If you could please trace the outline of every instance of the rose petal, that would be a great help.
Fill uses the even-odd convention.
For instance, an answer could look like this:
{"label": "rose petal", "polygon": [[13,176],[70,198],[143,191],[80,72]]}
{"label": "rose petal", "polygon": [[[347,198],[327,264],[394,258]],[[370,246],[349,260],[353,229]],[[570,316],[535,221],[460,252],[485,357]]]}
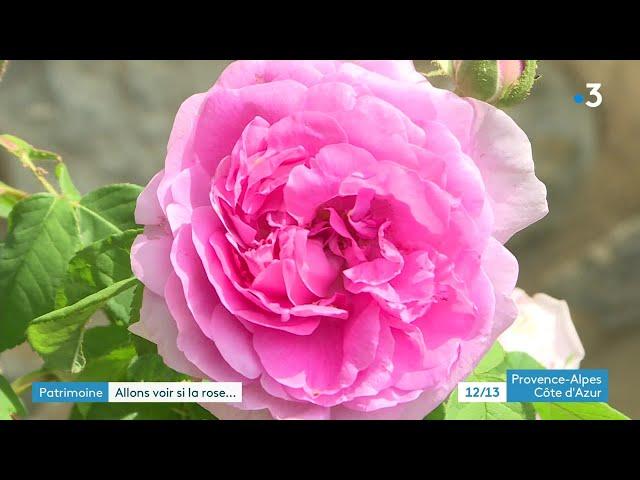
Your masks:
{"label": "rose petal", "polygon": [[194,364],[190,362],[176,343],[178,332],[176,323],[169,312],[163,297],[155,294],[148,289],[144,289],[139,321],[131,325],[129,329],[132,333],[156,344],[158,349],[158,353],[162,356],[164,361],[170,368],[197,378],[204,378],[205,376]]}
{"label": "rose petal", "polygon": [[504,243],[516,232],[544,217],[548,212],[545,185],[537,179],[535,175],[530,143],[525,133],[504,112],[485,103],[473,100],[469,100],[473,107],[475,114],[472,130],[472,143],[468,152],[480,169],[493,209],[495,220],[494,237]]}
{"label": "rose petal", "polygon": [[162,170],[151,179],[149,183],[144,189],[139,196],[136,203],[135,214],[136,223],[142,225],[160,225],[164,218],[163,212],[158,199],[157,192],[164,175],[164,171]]}
{"label": "rose petal", "polygon": [[171,243],[171,237],[163,232],[159,234],[158,231],[147,227],[144,233],[136,237],[131,247],[131,267],[134,274],[145,286],[157,295],[162,295],[167,279],[172,272],[172,268],[170,259]]}

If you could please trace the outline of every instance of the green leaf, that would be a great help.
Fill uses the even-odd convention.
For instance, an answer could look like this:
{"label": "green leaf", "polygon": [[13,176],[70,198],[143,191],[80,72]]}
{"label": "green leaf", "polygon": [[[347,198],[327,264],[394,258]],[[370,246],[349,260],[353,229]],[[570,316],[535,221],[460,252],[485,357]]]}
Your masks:
{"label": "green leaf", "polygon": [[98,326],[86,330],[83,341],[83,349],[87,362],[107,355],[112,351],[123,346],[127,346],[131,344],[131,335],[125,327],[110,325],[108,326]]}
{"label": "green leaf", "polygon": [[627,420],[630,418],[605,403],[599,402],[556,402],[542,403],[533,403],[535,409],[543,420]]}
{"label": "green leaf", "polygon": [[139,320],[139,311],[141,307],[142,293],[144,288],[141,284],[134,289],[125,291],[112,299],[105,305],[105,312],[112,323],[118,325],[128,325]]}
{"label": "green leaf", "polygon": [[546,369],[540,363],[528,354],[523,352],[510,352],[506,354],[504,366],[505,370],[512,369],[514,370],[519,369],[528,369],[532,370],[541,369]]}
{"label": "green leaf", "polygon": [[133,343],[137,353],[140,356],[157,353],[157,346],[156,344],[136,335],[132,334]]}
{"label": "green leaf", "polygon": [[104,355],[90,360],[87,359],[86,365],[78,377],[78,381],[107,381],[111,382],[126,381],[128,369],[129,365],[136,355],[135,349],[132,344],[118,346]]}
{"label": "green leaf", "polygon": [[129,381],[140,382],[175,382],[189,380],[189,376],[177,372],[165,365],[161,357],[157,354],[145,354],[134,359],[129,367],[128,374]]}
{"label": "green leaf", "polygon": [[495,342],[489,351],[485,355],[478,364],[474,370],[474,374],[479,374],[488,373],[497,368],[505,359],[505,352],[502,347],[498,342]]}
{"label": "green leaf", "polygon": [[13,207],[13,206],[21,199],[9,193],[2,193],[0,196],[0,218],[7,218]]}
{"label": "green leaf", "polygon": [[[132,276],[130,261],[130,251],[132,242],[142,230],[128,230],[121,233],[115,234],[93,243],[76,253],[70,262],[68,272],[63,285],[56,298],[56,308],[60,308],[78,300],[118,281]],[[111,322],[118,325],[128,325],[131,321],[135,321],[139,318],[140,298],[142,287],[124,291],[107,302],[104,309]]]}
{"label": "green leaf", "polygon": [[79,205],[80,227],[83,244],[88,245],[115,233],[121,233],[126,230],[137,228],[134,217],[135,206],[137,198],[142,191],[142,187],[131,184],[116,184],[100,188],[84,196],[81,200]]}
{"label": "green leaf", "polygon": [[0,374],[0,420],[10,420],[16,417],[25,417],[27,414],[26,410],[21,400],[16,394],[7,380]]}
{"label": "green leaf", "polygon": [[443,402],[426,416],[423,420],[444,420],[446,416],[446,409],[445,402]]}
{"label": "green leaf", "polygon": [[19,190],[15,189],[0,181],[0,218],[7,218],[9,214],[15,205],[22,199],[26,197],[26,193]]}
{"label": "green leaf", "polygon": [[113,284],[71,305],[46,314],[34,320],[27,329],[27,336],[32,346],[41,356],[49,368],[56,369],[69,370],[73,373],[79,372],[85,365],[85,359],[82,347],[82,342],[86,323],[95,312],[104,306],[108,300],[121,292],[134,287],[138,281],[132,277]]}
{"label": "green leaf", "polygon": [[[543,420],[594,420],[603,419],[612,420],[629,419],[605,403],[566,402],[550,403],[459,403],[457,399],[458,392],[457,387],[442,406],[444,410],[444,420],[492,420],[497,419],[520,420],[535,420],[536,411]],[[534,358],[523,352],[505,352],[497,342],[481,361],[466,381],[488,382],[493,381],[505,381],[507,369],[545,369]],[[442,413],[435,411],[425,419],[430,419],[431,415],[438,416]]]}
{"label": "green leaf", "polygon": [[53,152],[36,148],[27,142],[13,135],[3,134],[5,135],[0,135],[0,146],[4,147],[11,154],[18,158],[25,157],[34,162],[46,160],[61,162],[61,157],[57,154]]}
{"label": "green leaf", "polygon": [[85,367],[78,377],[78,381],[107,381],[111,382],[126,381],[127,370],[130,363],[136,354],[135,350],[132,345],[125,345],[116,348],[105,355],[87,362]]}
{"label": "green leaf", "polygon": [[[551,403],[542,402],[538,403],[526,403],[520,404],[510,403],[504,405],[520,405],[527,419],[534,419],[536,411],[543,420],[588,419],[594,420],[599,419],[624,419],[628,418],[605,403],[567,402]],[[523,352],[507,352],[502,364],[478,376],[476,368],[474,375],[481,381],[486,381],[487,376],[503,375],[502,381],[507,370],[515,370],[519,369],[530,370],[545,370],[544,366],[528,354]]]}
{"label": "green leaf", "polygon": [[144,286],[142,283],[139,283],[135,290],[131,303],[129,307],[129,324],[135,323],[140,320],[140,310],[142,305]]}
{"label": "green leaf", "polygon": [[19,201],[11,212],[8,223],[9,229],[5,243],[0,248],[0,351],[10,348],[24,341],[26,327],[31,320],[53,310],[56,292],[67,269],[67,265],[80,242],[77,219],[73,208],[68,200],[48,194],[40,193]]}
{"label": "green leaf", "polygon": [[78,381],[125,381],[129,365],[136,355],[135,349],[131,341],[131,335],[125,327],[111,325],[91,328],[86,330],[83,339],[82,348],[86,361],[86,365],[77,378]]}
{"label": "green leaf", "polygon": [[[130,254],[131,245],[140,230],[130,230],[125,232],[112,235],[89,245],[76,253],[69,262],[67,273],[56,298],[56,308],[61,308],[67,305],[73,304],[84,298],[108,287],[122,280],[132,277]],[[126,291],[121,294],[129,293],[133,296],[133,292]]]}
{"label": "green leaf", "polygon": [[55,168],[55,174],[59,184],[62,192],[65,196],[71,200],[75,201],[79,201],[81,199],[81,195],[73,183],[67,168],[64,163],[58,163]]}
{"label": "green leaf", "polygon": [[[444,420],[535,420],[535,411],[532,405],[528,403],[511,402],[507,403],[458,403],[458,389],[456,388],[444,405]],[[465,380],[469,382],[504,382],[506,378],[506,368],[519,368],[518,366],[510,367],[519,363],[529,356],[520,352],[507,354],[499,343],[495,342],[493,346],[478,364],[474,370]]]}
{"label": "green leaf", "polygon": [[84,420],[85,418],[86,411],[88,411],[88,408],[83,408],[88,406],[90,404],[84,403],[75,403],[72,408],[71,412],[70,413],[69,420]]}
{"label": "green leaf", "polygon": [[[135,288],[135,292],[130,307],[129,318],[128,318],[130,325],[140,320],[140,311],[142,302],[142,298],[144,287],[141,283]],[[157,345],[135,334],[131,333],[131,337],[136,350],[139,356],[152,353],[157,353]]]}

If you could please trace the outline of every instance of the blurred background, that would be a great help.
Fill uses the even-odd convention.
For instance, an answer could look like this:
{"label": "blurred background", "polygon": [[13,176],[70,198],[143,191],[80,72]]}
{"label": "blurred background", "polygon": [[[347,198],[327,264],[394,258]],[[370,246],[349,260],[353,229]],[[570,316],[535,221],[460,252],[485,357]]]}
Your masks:
{"label": "blurred background", "polygon": [[[543,292],[567,301],[587,353],[582,367],[609,369],[610,403],[634,419],[640,417],[640,199],[640,61],[543,61],[531,97],[522,105],[507,110],[528,135],[532,143],[537,175],[547,184],[550,215],[514,237],[508,245],[520,262],[519,286],[531,293]],[[208,89],[229,61],[13,61],[0,87],[0,133],[13,133],[36,146],[62,154],[83,193],[108,183],[125,182],[144,184],[163,166],[166,144],[175,113],[182,101],[192,94]],[[40,188],[20,165],[0,152],[0,179],[19,188],[35,191]],[[574,94],[587,94],[586,83],[602,83],[603,103],[595,109],[573,103]],[[35,368],[25,348],[23,362],[3,367],[9,379]],[[56,416],[56,411],[36,411],[36,418]],[[418,69],[427,70],[426,61],[416,61]]]}

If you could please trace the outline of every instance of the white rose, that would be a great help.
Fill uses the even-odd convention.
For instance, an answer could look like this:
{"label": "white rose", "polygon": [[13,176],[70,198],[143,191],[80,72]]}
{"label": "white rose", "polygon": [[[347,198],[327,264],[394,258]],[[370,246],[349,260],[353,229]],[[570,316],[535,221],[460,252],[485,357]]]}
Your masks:
{"label": "white rose", "polygon": [[513,298],[519,308],[519,314],[513,325],[504,332],[498,339],[503,348],[508,352],[518,351],[527,353],[548,369],[573,369],[578,368],[585,354],[582,344],[572,321],[567,303],[544,294],[539,293],[530,298],[522,289],[515,289]]}

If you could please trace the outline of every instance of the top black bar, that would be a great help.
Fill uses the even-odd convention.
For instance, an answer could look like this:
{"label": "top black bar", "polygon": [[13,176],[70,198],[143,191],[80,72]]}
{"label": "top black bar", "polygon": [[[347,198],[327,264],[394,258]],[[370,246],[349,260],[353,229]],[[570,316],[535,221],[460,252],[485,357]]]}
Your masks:
{"label": "top black bar", "polygon": [[[3,9],[0,25],[0,58],[13,59],[335,59],[437,59],[524,58],[573,60],[584,59],[640,59],[640,43],[635,39],[637,30],[631,15],[611,19],[602,13],[572,12],[566,17],[559,16],[558,9],[541,11],[541,18],[535,18],[529,11],[500,18],[496,12],[483,12],[477,15],[461,4],[459,13],[439,13],[430,3],[415,11],[390,4],[376,21],[363,12],[354,18],[347,17],[345,12],[330,9],[324,4],[286,11],[276,20],[262,15],[253,4],[247,4],[241,14],[220,11],[191,10],[187,7],[176,9],[174,4],[164,21],[159,20],[160,7],[136,16],[132,10],[93,13],[82,21],[74,17],[52,18],[37,22],[31,13],[23,21]],[[497,5],[485,8],[501,9]]]}

